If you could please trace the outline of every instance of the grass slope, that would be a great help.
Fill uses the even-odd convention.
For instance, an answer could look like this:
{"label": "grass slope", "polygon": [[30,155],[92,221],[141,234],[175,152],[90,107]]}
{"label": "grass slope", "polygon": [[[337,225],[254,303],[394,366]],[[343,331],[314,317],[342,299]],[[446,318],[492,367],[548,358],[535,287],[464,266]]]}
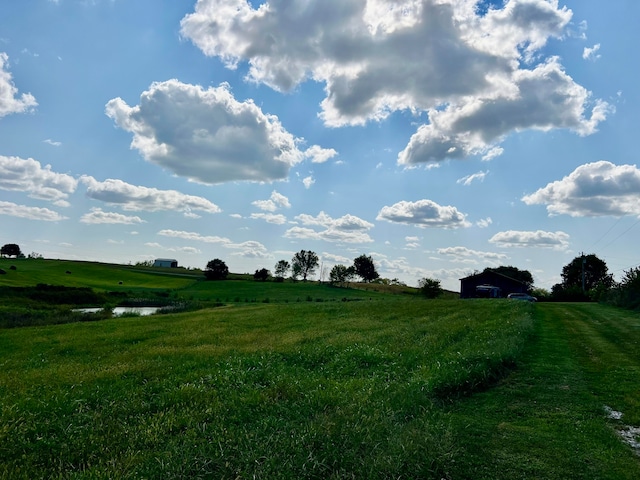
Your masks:
{"label": "grass slope", "polygon": [[454,440],[458,436],[443,406],[465,394],[490,386],[514,365],[532,329],[531,305],[512,302],[462,302],[413,300],[398,296],[363,302],[309,302],[228,307],[194,313],[0,331],[0,478],[13,478],[443,478],[450,473],[461,450]]}

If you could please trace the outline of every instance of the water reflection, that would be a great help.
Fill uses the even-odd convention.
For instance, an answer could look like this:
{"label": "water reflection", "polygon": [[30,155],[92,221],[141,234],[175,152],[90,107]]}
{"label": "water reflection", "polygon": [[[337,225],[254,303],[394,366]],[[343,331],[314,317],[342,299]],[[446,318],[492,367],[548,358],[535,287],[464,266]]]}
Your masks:
{"label": "water reflection", "polygon": [[[125,314],[133,313],[141,316],[145,316],[154,314],[163,307],[114,307],[113,310],[113,316],[119,316]],[[86,308],[74,309],[74,311],[85,313],[96,313],[104,310],[100,307],[93,307],[91,308]]]}

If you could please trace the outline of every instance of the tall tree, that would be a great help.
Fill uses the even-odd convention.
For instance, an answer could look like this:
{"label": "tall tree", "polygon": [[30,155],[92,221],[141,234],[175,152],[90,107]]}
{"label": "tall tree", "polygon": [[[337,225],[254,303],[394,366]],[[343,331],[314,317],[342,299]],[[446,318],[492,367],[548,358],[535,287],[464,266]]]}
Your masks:
{"label": "tall tree", "polygon": [[613,276],[608,273],[608,268],[605,262],[597,257],[594,253],[589,255],[582,255],[575,258],[568,264],[563,267],[562,272],[562,284],[564,288],[578,287],[584,290],[584,292],[588,292],[598,286],[603,286],[609,289],[613,284]]}
{"label": "tall tree", "polygon": [[205,277],[209,280],[224,280],[228,276],[229,270],[225,262],[220,259],[216,258],[208,262],[204,272]]}
{"label": "tall tree", "polygon": [[1,247],[0,252],[0,256],[7,257],[18,257],[22,256],[22,253],[18,244],[6,244]]}
{"label": "tall tree", "polygon": [[334,266],[330,272],[329,280],[332,285],[338,285],[342,287],[348,282],[352,280],[355,274],[355,270],[353,266],[347,267],[344,265],[339,264]]}
{"label": "tall tree", "polygon": [[294,279],[301,275],[304,281],[306,281],[308,277],[314,274],[316,269],[319,265],[319,258],[315,252],[311,251],[302,250],[295,254],[291,261],[292,275]]}
{"label": "tall tree", "polygon": [[354,259],[354,267],[356,275],[362,278],[363,281],[368,283],[379,278],[379,274],[376,270],[375,265],[371,256],[367,256],[363,254],[358,257]]}
{"label": "tall tree", "polygon": [[280,260],[276,263],[274,271],[276,281],[282,282],[286,276],[286,275],[290,268],[290,264],[288,261],[284,260]]}

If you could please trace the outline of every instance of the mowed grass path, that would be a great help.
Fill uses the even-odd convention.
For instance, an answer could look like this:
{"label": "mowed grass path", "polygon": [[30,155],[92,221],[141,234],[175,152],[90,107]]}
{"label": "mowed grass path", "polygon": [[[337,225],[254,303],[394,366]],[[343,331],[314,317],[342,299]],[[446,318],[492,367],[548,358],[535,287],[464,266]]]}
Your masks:
{"label": "mowed grass path", "polygon": [[[465,458],[456,478],[493,479],[635,479],[640,478],[640,451],[624,442],[618,432],[627,430],[628,426],[640,427],[640,314],[596,304],[551,303],[536,305],[536,333],[521,359],[520,368],[494,388],[453,405],[450,413],[458,431],[466,432],[457,440],[465,449]],[[624,414],[620,420],[609,418],[609,408]]]}
{"label": "mowed grass path", "polygon": [[[194,313],[0,331],[0,478],[88,478],[337,479],[500,479],[531,478],[640,479],[640,460],[615,432],[620,423],[634,424],[637,414],[639,359],[633,346],[639,337],[639,315],[595,305],[535,305],[505,301],[437,301],[393,297],[352,302],[309,302],[224,307]],[[620,422],[606,418],[605,404],[626,414]]]}

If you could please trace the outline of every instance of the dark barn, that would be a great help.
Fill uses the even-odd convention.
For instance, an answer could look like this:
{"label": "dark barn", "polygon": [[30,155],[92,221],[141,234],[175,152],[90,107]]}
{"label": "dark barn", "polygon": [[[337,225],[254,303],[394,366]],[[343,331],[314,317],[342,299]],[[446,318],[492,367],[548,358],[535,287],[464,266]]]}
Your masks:
{"label": "dark barn", "polygon": [[460,298],[480,298],[484,297],[493,298],[503,298],[512,293],[528,293],[528,284],[494,271],[486,270],[486,271],[460,279],[461,285],[460,294]]}

